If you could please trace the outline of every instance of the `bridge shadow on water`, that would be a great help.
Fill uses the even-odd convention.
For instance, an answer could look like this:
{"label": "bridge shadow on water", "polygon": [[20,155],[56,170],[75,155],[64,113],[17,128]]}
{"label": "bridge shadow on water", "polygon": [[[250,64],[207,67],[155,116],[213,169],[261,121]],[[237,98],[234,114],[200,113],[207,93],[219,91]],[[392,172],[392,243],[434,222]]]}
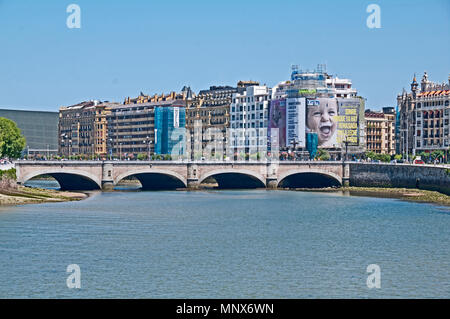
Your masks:
{"label": "bridge shadow on water", "polygon": [[[118,182],[114,187],[115,190],[124,191],[145,191],[166,190],[187,189],[186,183],[178,178],[167,174],[157,173],[142,173],[130,175]],[[99,190],[100,186],[94,181],[84,176],[74,174],[56,173],[49,174],[38,176],[25,183],[26,186],[55,189],[77,191],[84,191]],[[265,188],[266,186],[264,181],[252,175],[240,173],[219,173],[210,176],[200,181],[200,188],[227,189],[252,189]],[[278,183],[278,188],[314,188],[341,187],[341,182],[331,176],[318,173],[308,173],[298,173],[287,176]]]}
{"label": "bridge shadow on water", "polygon": [[63,173],[48,173],[48,174],[36,176],[25,183],[25,186],[41,188],[53,189],[57,189],[65,191],[84,191],[99,190],[100,186],[95,182],[85,176],[73,174]]}
{"label": "bridge shadow on water", "polygon": [[250,189],[265,188],[265,184],[258,179],[250,175],[239,173],[219,173],[221,174],[216,174],[209,177],[202,182],[205,183],[211,184],[215,183],[216,185],[212,188],[219,189]]}
{"label": "bridge shadow on water", "polygon": [[299,173],[288,176],[279,182],[278,187],[283,188],[315,188],[340,187],[341,183],[333,177],[324,174],[316,173]]}
{"label": "bridge shadow on water", "polygon": [[181,188],[186,188],[186,185],[179,179],[175,177],[168,175],[157,173],[145,173],[141,174],[137,174],[133,175],[136,179],[141,185],[141,190],[173,190]]}

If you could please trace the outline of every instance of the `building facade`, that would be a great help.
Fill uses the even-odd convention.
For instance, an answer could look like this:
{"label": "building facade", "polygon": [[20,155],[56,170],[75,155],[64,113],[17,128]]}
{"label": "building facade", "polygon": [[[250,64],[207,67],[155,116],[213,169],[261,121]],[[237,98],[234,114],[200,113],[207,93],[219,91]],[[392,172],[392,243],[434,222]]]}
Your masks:
{"label": "building facade", "polygon": [[402,154],[410,154],[414,155],[420,152],[424,152],[428,153],[437,150],[443,151],[448,157],[448,150],[450,146],[449,124],[450,120],[450,75],[447,83],[437,83],[433,82],[428,79],[428,75],[425,71],[420,84],[420,88],[415,76],[411,84],[411,92],[408,93],[404,90],[402,94],[398,95],[397,100],[399,112],[399,123],[400,127],[397,139],[397,151]]}
{"label": "building facade", "polygon": [[29,111],[2,109],[0,109],[0,117],[9,119],[15,122],[26,140],[26,147],[24,151],[24,155],[33,156],[49,157],[58,153],[58,112]]}
{"label": "building facade", "polygon": [[[318,134],[318,147],[327,149],[334,158],[340,157],[343,149],[353,154],[362,154],[365,150],[365,138],[364,99],[358,96],[356,90],[352,86],[351,79],[344,79],[333,76],[327,73],[324,65],[319,65],[314,71],[300,70],[297,66],[293,66],[290,81],[281,82],[272,89],[272,98],[270,109],[269,133],[273,132],[273,128],[278,128],[278,143],[281,150],[306,152],[307,144],[307,134],[312,133]],[[270,141],[274,140],[271,136]]]}
{"label": "building facade", "polygon": [[155,153],[158,154],[171,155],[172,157],[183,156],[186,152],[186,125],[185,104],[177,105],[175,103],[170,106],[159,106],[155,107]]}
{"label": "building facade", "polygon": [[[125,158],[135,158],[140,154],[144,154],[148,159],[153,153],[164,154],[165,148],[161,148],[161,144],[157,145],[157,138],[156,134],[162,134],[161,127],[155,124],[156,118],[156,109],[161,114],[161,109],[183,108],[183,117],[186,104],[185,100],[179,99],[177,100],[170,100],[155,102],[130,104],[120,105],[109,108],[106,120],[108,129],[108,146],[109,154],[113,157],[124,159]],[[163,120],[162,124],[163,126],[166,120]],[[162,121],[159,117],[157,121]]]}
{"label": "building facade", "polygon": [[367,109],[365,113],[366,129],[366,149],[368,151],[380,154],[384,154],[395,155],[395,124],[396,116],[394,108],[387,107],[381,112],[373,112]]}
{"label": "building facade", "polygon": [[97,132],[95,123],[99,101],[87,101],[71,106],[61,106],[59,114],[58,134],[59,144],[58,151],[60,155],[67,157],[78,155],[93,157],[97,154],[96,149],[96,138]]}
{"label": "building facade", "polygon": [[[207,90],[202,90],[192,99],[187,102],[186,115],[186,127],[188,130],[190,135],[187,137],[191,139],[192,143],[201,143],[204,150],[205,148],[212,138],[219,133],[226,137],[226,131],[230,126],[230,107],[233,94],[237,92],[237,88],[229,86],[212,86]],[[198,131],[195,135],[194,131]]]}
{"label": "building facade", "polygon": [[230,115],[230,130],[228,138],[231,148],[236,153],[256,153],[267,150],[267,133],[269,114],[269,108],[272,95],[272,90],[265,85],[261,86],[256,82],[240,82],[240,89],[233,95],[232,99]]}
{"label": "building facade", "polygon": [[[184,87],[181,93],[174,93],[150,96],[141,93],[136,99],[125,98],[125,104],[95,101],[89,101],[70,106],[60,107],[58,130],[56,135],[59,154],[66,157],[79,156],[86,158],[105,158],[133,159],[139,156],[149,158],[155,151],[155,114],[155,108],[163,108],[168,107],[185,108],[187,100],[195,96],[189,87]],[[184,126],[184,108],[183,110],[182,121]]]}

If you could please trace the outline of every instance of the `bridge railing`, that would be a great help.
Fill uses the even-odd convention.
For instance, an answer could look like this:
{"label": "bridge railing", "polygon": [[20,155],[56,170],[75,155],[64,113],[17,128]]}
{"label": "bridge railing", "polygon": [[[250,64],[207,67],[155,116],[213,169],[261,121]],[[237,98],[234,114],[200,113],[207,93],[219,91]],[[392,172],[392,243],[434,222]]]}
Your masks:
{"label": "bridge railing", "polygon": [[268,160],[230,160],[226,161],[196,160],[127,160],[64,160],[18,160],[11,164],[0,166],[0,169],[6,169],[13,168],[16,164],[21,165],[90,165],[106,164],[121,165],[138,165],[161,164],[165,165],[182,164],[207,164],[211,165],[218,164],[246,164],[250,165],[261,164],[281,164],[279,165],[298,164],[331,165],[351,164],[366,165],[383,165],[400,166],[431,167],[450,168],[450,164],[424,164],[402,163],[369,162],[359,161],[321,161],[299,160],[276,160],[272,161]]}

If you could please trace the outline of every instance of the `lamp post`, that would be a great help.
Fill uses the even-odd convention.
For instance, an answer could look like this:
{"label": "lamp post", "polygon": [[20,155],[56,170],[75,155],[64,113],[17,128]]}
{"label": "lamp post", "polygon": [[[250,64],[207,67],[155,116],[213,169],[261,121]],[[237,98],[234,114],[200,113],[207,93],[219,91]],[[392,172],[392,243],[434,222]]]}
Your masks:
{"label": "lamp post", "polygon": [[122,159],[122,143],[119,143],[119,158],[121,162]]}
{"label": "lamp post", "polygon": [[147,135],[146,140],[144,140],[144,144],[147,144],[147,157],[149,161],[150,159],[150,146],[152,142],[152,140],[151,142],[149,135],[148,137]]}
{"label": "lamp post", "polygon": [[108,138],[107,141],[107,142],[109,146],[108,148],[110,161],[112,160],[113,148],[113,142],[112,138]]}
{"label": "lamp post", "polygon": [[66,146],[66,142],[65,142],[67,138],[67,134],[61,134],[61,154],[59,155],[64,155],[63,148],[64,147]]}
{"label": "lamp post", "polygon": [[349,142],[347,136],[346,137],[346,138],[344,142],[345,144],[345,157],[344,161],[347,161],[348,159],[348,146]]}
{"label": "lamp post", "polygon": [[[408,125],[406,129],[400,129],[401,132],[406,132],[406,137],[405,134],[402,134],[401,138],[403,139],[403,143],[402,144],[404,150],[406,145],[406,161],[409,162],[409,138],[408,133],[409,135]],[[410,124],[411,127],[414,125]],[[405,140],[406,138],[406,142],[405,144]]]}
{"label": "lamp post", "polygon": [[298,140],[292,139],[293,150],[294,158],[295,161],[296,157],[296,152],[295,154],[296,150],[296,147],[299,143],[296,141]]}

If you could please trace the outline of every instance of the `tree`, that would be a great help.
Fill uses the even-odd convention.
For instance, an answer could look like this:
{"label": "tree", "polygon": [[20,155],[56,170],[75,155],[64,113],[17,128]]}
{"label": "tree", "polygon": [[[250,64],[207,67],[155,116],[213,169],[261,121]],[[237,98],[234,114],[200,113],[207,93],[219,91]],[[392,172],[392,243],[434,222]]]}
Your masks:
{"label": "tree", "polygon": [[139,153],[137,156],[137,159],[140,160],[147,160],[147,154],[143,153]]}
{"label": "tree", "polygon": [[8,119],[0,117],[0,157],[7,157],[11,159],[15,159],[20,157],[22,152],[25,147],[26,143],[25,137],[21,133],[20,129],[17,127],[16,123]]}
{"label": "tree", "polygon": [[315,158],[323,161],[327,161],[330,160],[331,157],[329,152],[327,150],[321,149],[317,149],[316,157]]}
{"label": "tree", "polygon": [[369,158],[373,160],[374,158],[375,160],[376,155],[377,154],[371,151],[367,151],[369,152],[366,152],[365,156],[368,160]]}

